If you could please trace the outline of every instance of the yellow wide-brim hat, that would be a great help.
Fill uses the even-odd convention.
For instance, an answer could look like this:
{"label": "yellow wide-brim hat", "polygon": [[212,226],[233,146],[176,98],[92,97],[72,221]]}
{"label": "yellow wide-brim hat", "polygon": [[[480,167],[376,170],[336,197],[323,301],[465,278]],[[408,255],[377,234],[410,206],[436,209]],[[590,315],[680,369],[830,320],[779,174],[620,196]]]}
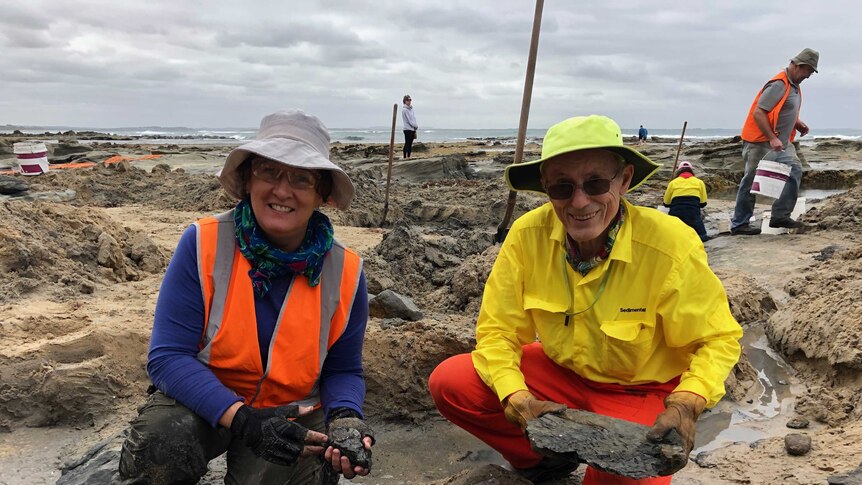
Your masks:
{"label": "yellow wide-brim hat", "polygon": [[541,181],[541,165],[546,161],[557,156],[582,150],[603,149],[619,155],[628,163],[634,166],[634,173],[629,190],[634,190],[658,170],[660,166],[638,151],[624,145],[621,130],[618,124],[608,117],[599,115],[589,115],[569,118],[549,128],[543,140],[541,159],[524,163],[509,165],[504,172],[507,183],[512,190],[546,193]]}

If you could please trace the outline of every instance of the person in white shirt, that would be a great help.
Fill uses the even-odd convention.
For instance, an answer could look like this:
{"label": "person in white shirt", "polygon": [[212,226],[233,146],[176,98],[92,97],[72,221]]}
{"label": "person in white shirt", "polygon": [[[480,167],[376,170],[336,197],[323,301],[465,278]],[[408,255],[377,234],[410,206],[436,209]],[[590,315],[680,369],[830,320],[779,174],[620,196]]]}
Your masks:
{"label": "person in white shirt", "polygon": [[403,97],[402,115],[403,129],[405,140],[403,151],[403,158],[405,159],[410,158],[412,151],[412,146],[413,140],[417,138],[418,132],[418,126],[412,105],[412,99],[409,94]]}

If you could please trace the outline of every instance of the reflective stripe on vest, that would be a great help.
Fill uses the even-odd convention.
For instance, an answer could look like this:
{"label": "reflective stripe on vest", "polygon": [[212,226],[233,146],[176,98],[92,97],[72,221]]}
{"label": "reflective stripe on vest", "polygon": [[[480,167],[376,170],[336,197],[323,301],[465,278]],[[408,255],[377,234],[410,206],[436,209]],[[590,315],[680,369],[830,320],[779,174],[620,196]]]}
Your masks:
{"label": "reflective stripe on vest", "polygon": [[248,271],[252,268],[236,247],[233,211],[198,221],[198,267],[205,308],[205,326],[200,345],[199,360],[210,367],[222,383],[244,398],[246,403],[260,408],[291,403],[306,405],[319,405],[319,376],[328,351],[346,329],[358,286],[363,261],[357,254],[335,241],[324,262],[319,286],[310,287],[305,276],[297,275],[292,280],[279,313],[267,353],[267,367],[263,370],[257,336],[253,289]]}
{"label": "reflective stripe on vest", "polygon": [[[767,115],[768,121],[774,133],[777,127],[779,114],[789,95],[791,87],[790,82],[785,71],[781,71],[771,79],[767,83],[756,96],[751,106],[742,130],[741,137],[744,141],[752,143],[767,142],[769,139],[760,129],[757,125],[754,116],[755,109],[759,109],[757,106],[759,99],[767,85],[774,81],[781,81],[785,86],[785,93],[781,99]],[[801,87],[797,87],[799,98],[799,108],[797,111],[797,121],[802,102],[802,92]],[[794,141],[796,130],[792,129],[788,139],[791,144]]]}

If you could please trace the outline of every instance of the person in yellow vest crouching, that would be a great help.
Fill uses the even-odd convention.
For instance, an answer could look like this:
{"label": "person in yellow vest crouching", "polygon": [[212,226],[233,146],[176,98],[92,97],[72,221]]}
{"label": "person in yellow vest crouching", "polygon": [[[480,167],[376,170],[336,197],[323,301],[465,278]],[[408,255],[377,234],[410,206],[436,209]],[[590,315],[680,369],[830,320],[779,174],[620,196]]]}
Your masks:
{"label": "person in yellow vest crouching", "polygon": [[669,215],[677,217],[695,230],[703,242],[708,240],[701,213],[701,209],[707,205],[707,194],[704,182],[695,176],[692,164],[687,161],[682,161],[678,167],[676,177],[669,183],[663,198],[663,205],[669,208]]}
{"label": "person in yellow vest crouching", "polygon": [[[655,172],[658,166],[638,151],[624,145],[619,125],[608,117],[593,115],[570,118],[551,127],[544,138],[540,160],[508,166],[505,173],[510,189],[542,193],[549,201],[515,220],[503,243],[486,283],[476,327],[476,348],[472,353],[453,356],[439,364],[428,379],[431,394],[441,415],[497,450],[521,476],[535,483],[568,476],[579,464],[568,456],[544,456],[533,449],[525,433],[530,421],[567,406],[651,426],[644,438],[659,440],[674,428],[682,436],[687,454],[694,446],[696,421],[704,408],[714,406],[724,394],[724,382],[739,357],[742,330],[731,314],[723,285],[710,269],[703,243],[682,221],[630,203],[624,197]],[[629,484],[667,485],[671,477],[638,480],[587,467],[583,485]]]}
{"label": "person in yellow vest crouching", "polygon": [[[362,258],[334,239],[332,223],[319,209],[324,203],[346,210],[354,195],[354,186],[345,172],[329,160],[329,134],[320,119],[297,110],[275,112],[262,120],[257,139],[231,150],[218,177],[226,192],[239,201],[232,211],[199,220],[184,232],[166,272],[157,301],[147,366],[152,383],[147,401],[132,424],[121,452],[119,472],[122,483],[196,483],[207,471],[208,461],[227,452],[226,483],[284,484],[337,483],[339,474],[347,478],[369,474],[373,433],[362,419],[365,385],[362,362],[362,346],[368,315],[367,293]],[[332,436],[357,436],[354,447],[333,446]]]}

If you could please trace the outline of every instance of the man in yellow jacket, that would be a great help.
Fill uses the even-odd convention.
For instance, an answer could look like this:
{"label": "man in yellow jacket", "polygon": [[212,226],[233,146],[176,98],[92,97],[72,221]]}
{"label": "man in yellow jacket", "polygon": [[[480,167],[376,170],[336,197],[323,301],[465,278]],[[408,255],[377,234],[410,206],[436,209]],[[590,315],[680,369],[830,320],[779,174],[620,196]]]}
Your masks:
{"label": "man in yellow jacket", "polygon": [[[448,358],[432,374],[428,386],[442,415],[497,449],[522,476],[536,482],[568,475],[574,467],[565,460],[544,458],[533,450],[523,432],[527,421],[568,406],[652,426],[648,437],[656,440],[676,428],[689,451],[693,448],[696,420],[705,407],[715,405],[725,392],[723,383],[739,357],[742,329],[732,316],[722,284],[709,268],[701,240],[681,221],[629,203],[623,197],[652,174],[659,167],[637,151],[623,145],[620,127],[608,117],[594,115],[568,119],[550,128],[544,139],[541,160],[507,167],[506,178],[511,189],[547,193],[549,202],[517,219],[504,242],[486,285],[476,331],[476,351]],[[670,476],[637,481],[588,468],[583,484],[669,484]]]}

